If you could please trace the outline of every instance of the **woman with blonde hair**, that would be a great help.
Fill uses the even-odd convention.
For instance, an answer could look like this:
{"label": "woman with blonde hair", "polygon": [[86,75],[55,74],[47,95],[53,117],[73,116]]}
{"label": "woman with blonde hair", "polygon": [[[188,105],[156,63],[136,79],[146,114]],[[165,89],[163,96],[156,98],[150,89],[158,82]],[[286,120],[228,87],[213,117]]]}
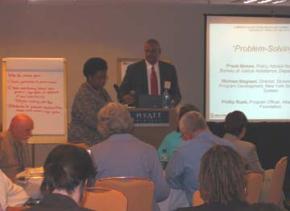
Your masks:
{"label": "woman with blonde hair", "polygon": [[245,165],[242,159],[238,153],[228,146],[216,145],[209,149],[203,156],[201,162],[199,177],[200,189],[201,197],[206,203],[200,206],[188,208],[182,208],[178,211],[196,211],[200,210],[205,211],[235,211],[248,206],[245,200],[245,192],[246,188],[245,177]]}

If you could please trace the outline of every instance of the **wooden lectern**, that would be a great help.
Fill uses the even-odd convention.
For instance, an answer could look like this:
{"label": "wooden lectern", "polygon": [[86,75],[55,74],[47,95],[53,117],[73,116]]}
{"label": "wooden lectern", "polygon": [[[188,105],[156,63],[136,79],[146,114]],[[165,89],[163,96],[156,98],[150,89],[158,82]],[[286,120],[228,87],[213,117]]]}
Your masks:
{"label": "wooden lectern", "polygon": [[133,135],[134,135],[143,141],[153,146],[157,149],[159,146],[165,135],[174,130],[176,130],[177,126],[177,117],[175,108],[169,109],[144,108],[129,108],[129,111],[134,120],[134,128]]}

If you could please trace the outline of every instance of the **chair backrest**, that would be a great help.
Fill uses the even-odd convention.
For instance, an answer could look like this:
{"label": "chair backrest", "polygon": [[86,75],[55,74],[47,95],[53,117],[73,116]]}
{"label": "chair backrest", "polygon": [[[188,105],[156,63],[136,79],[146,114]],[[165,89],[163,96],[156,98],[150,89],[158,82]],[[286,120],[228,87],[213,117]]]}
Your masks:
{"label": "chair backrest", "polygon": [[198,190],[194,192],[192,202],[193,206],[198,206],[204,204],[204,200],[202,198],[200,194],[200,191]]}
{"label": "chair backrest", "polygon": [[260,194],[262,187],[264,176],[265,175],[261,172],[250,172],[245,175],[246,180],[246,201],[250,204],[257,203],[259,199]]}
{"label": "chair backrest", "polygon": [[[7,206],[6,211],[24,211],[28,208],[26,207],[8,207]],[[0,211],[2,211],[1,206],[0,207]]]}
{"label": "chair backrest", "polygon": [[117,190],[121,192],[126,196],[128,204],[128,211],[151,211],[153,206],[153,198],[154,186],[153,182],[149,180],[144,178],[120,177],[112,177],[110,178],[104,178],[96,181],[96,187],[110,188],[113,189]]}
{"label": "chair backrest", "polygon": [[286,169],[288,160],[288,157],[286,156],[284,157],[283,157],[276,163],[275,168],[273,174],[269,192],[267,199],[267,202],[277,204],[275,205],[280,205],[282,198],[283,184],[285,176]]}
{"label": "chair backrest", "polygon": [[105,211],[127,211],[127,200],[123,193],[119,192],[120,191],[110,189],[98,188],[92,187],[94,188],[88,188],[86,191],[84,201],[83,203],[83,207],[94,210]]}

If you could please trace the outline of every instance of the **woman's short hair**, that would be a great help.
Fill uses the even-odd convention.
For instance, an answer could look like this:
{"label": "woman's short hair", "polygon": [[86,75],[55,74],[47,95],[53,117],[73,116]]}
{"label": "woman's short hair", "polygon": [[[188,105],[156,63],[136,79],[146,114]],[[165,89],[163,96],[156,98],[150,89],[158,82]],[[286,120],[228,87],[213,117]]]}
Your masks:
{"label": "woman's short hair", "polygon": [[103,72],[107,71],[107,62],[102,58],[98,57],[94,57],[89,59],[85,62],[85,63],[83,67],[83,72],[84,76],[88,79],[90,76],[94,76],[97,72]]}
{"label": "woman's short hair", "polygon": [[90,156],[86,150],[82,148],[67,144],[65,145],[59,145],[54,148],[49,154],[45,162],[44,167],[44,179],[41,186],[41,191],[44,193],[50,193],[56,189],[64,190],[69,193],[73,192],[77,186],[81,185],[83,186],[87,180],[94,179],[96,171]]}
{"label": "woman's short hair", "polygon": [[98,125],[97,127],[99,131],[104,137],[108,137],[110,135],[120,133],[129,133],[132,131],[133,127],[133,120],[126,106],[122,105],[118,103],[111,102],[107,104],[99,111],[98,116]]}
{"label": "woman's short hair", "polygon": [[209,203],[213,203],[215,202],[219,203],[226,204],[234,200],[244,201],[246,184],[245,181],[245,166],[243,160],[238,153],[228,146],[216,145],[209,149],[202,157],[199,176],[200,188],[201,195],[204,200]]}
{"label": "woman's short hair", "polygon": [[242,129],[247,127],[248,122],[247,118],[243,112],[239,111],[233,111],[226,115],[224,126],[226,134],[227,133],[229,133],[236,136],[240,135],[240,134],[242,131]]}

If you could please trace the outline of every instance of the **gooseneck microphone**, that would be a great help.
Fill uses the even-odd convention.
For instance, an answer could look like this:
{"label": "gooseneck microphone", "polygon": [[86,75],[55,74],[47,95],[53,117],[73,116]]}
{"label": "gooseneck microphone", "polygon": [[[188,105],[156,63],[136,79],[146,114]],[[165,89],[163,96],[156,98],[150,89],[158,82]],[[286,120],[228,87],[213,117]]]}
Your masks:
{"label": "gooseneck microphone", "polygon": [[119,91],[120,92],[119,90],[119,86],[117,84],[113,84],[113,87],[117,95],[118,102],[121,102],[120,95]]}

